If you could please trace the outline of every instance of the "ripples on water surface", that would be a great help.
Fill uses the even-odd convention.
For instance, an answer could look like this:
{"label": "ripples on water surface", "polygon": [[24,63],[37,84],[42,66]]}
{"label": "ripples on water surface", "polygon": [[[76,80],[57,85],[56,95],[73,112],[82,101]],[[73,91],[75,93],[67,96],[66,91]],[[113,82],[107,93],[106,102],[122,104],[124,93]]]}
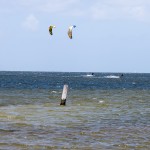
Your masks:
{"label": "ripples on water surface", "polygon": [[[138,150],[150,150],[150,106],[149,102],[150,98],[150,79],[149,81],[150,74],[125,74],[123,78],[105,78],[105,76],[114,75],[118,77],[118,74],[111,74],[95,73],[95,76],[86,78],[85,73],[38,73],[16,72],[1,72],[0,75],[1,80],[0,81],[0,149],[13,150],[24,149],[22,150],[29,149],[41,150],[50,149],[87,150],[104,149],[125,150],[129,149]],[[68,83],[70,88],[67,100],[67,104],[65,107],[59,106],[62,89],[64,83]]]}

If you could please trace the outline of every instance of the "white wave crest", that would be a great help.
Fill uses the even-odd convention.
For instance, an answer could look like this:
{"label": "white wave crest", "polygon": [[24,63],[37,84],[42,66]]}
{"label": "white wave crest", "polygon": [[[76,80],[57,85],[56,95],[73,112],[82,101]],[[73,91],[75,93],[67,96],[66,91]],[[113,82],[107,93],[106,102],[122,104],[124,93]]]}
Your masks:
{"label": "white wave crest", "polygon": [[104,78],[120,78],[120,76],[110,75],[108,76],[104,76]]}

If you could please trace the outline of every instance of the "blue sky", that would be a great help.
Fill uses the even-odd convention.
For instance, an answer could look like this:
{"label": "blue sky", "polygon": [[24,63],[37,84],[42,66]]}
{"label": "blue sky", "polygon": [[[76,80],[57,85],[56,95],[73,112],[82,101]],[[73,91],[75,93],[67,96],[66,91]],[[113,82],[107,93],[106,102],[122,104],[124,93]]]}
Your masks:
{"label": "blue sky", "polygon": [[[1,21],[0,26],[0,71],[51,71],[84,72],[131,72],[150,73],[150,58],[149,60],[150,52],[150,0],[12,0],[14,1],[6,0],[0,0],[0,17]],[[69,25],[74,25],[78,26],[73,31],[73,38],[71,41],[68,37],[67,32]],[[50,36],[48,30],[49,25],[55,25],[56,27],[53,31],[53,36]]]}

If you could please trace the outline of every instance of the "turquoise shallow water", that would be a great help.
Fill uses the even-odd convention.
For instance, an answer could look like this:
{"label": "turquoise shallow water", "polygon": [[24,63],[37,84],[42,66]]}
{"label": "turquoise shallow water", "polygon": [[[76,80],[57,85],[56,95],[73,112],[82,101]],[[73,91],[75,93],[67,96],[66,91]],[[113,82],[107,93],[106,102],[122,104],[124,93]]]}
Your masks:
{"label": "turquoise shallow water", "polygon": [[[23,149],[24,150],[29,149],[41,150],[50,149],[87,150],[104,149],[125,150],[129,149],[138,150],[146,150],[150,149],[150,103],[149,105],[150,97],[149,80],[150,74],[125,74],[123,80],[116,74],[109,74],[95,73],[95,76],[91,77],[84,76],[84,73],[43,73],[1,72],[1,78],[2,78],[0,90],[0,149],[13,150]],[[59,106],[64,81],[67,82],[69,86],[69,91],[66,106]]]}

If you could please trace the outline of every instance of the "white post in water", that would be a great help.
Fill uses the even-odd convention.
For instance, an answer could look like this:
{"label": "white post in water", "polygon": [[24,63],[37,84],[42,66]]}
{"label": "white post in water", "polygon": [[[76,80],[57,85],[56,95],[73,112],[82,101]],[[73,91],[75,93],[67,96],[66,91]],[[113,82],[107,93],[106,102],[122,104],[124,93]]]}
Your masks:
{"label": "white post in water", "polygon": [[62,96],[60,105],[66,105],[66,101],[68,89],[68,85],[65,84],[63,88]]}

